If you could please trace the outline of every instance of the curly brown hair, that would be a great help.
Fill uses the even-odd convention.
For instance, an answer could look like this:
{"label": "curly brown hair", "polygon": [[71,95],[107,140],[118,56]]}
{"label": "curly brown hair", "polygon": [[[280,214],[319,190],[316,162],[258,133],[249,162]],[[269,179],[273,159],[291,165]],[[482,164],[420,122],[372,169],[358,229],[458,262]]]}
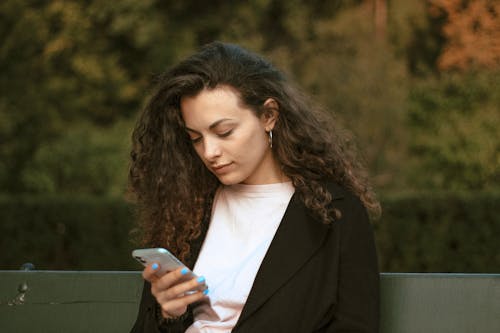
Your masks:
{"label": "curly brown hair", "polygon": [[330,223],[342,213],[331,206],[332,196],[326,189],[325,182],[336,182],[356,195],[372,215],[378,215],[380,208],[361,165],[349,143],[348,136],[338,129],[331,113],[323,110],[286,79],[284,74],[260,56],[233,44],[213,42],[160,76],[154,92],[140,115],[132,136],[131,165],[129,175],[129,189],[138,208],[143,245],[167,247],[183,260],[190,256],[190,243],[200,236],[203,217],[211,203],[219,181],[204,165],[196,153],[186,131],[180,110],[180,99],[185,96],[194,96],[204,89],[212,89],[224,85],[235,88],[239,94],[242,104],[250,108],[258,116],[265,112],[264,103],[269,98],[275,99],[279,107],[279,118],[273,130],[273,152],[284,173],[291,179],[297,196],[322,223]]}

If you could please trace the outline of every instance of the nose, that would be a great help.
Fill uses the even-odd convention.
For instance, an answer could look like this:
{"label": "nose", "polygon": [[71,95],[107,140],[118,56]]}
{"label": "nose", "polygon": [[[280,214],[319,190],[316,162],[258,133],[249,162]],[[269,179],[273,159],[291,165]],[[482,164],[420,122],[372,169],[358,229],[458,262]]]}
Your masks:
{"label": "nose", "polygon": [[219,144],[216,139],[212,138],[204,138],[203,147],[203,152],[202,152],[204,159],[210,162],[214,162],[216,158],[221,156],[222,152],[221,148]]}

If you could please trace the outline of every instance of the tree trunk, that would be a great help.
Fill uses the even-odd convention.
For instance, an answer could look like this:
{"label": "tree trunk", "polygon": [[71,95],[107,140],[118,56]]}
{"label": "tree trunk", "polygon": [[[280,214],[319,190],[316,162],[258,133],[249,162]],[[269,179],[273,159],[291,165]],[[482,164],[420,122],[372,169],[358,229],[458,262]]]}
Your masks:
{"label": "tree trunk", "polygon": [[376,37],[380,40],[385,40],[386,36],[387,26],[387,0],[372,0],[374,16],[375,31]]}

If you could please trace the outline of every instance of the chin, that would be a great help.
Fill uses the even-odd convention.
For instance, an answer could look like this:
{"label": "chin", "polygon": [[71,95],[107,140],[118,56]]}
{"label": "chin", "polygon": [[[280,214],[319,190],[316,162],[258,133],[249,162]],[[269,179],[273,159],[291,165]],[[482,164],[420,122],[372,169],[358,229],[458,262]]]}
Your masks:
{"label": "chin", "polygon": [[224,185],[231,185],[238,184],[244,181],[244,179],[239,179],[242,177],[237,177],[236,175],[232,175],[229,174],[225,175],[221,175],[217,176],[218,180]]}
{"label": "chin", "polygon": [[232,180],[225,179],[222,177],[220,178],[218,178],[221,184],[222,183],[224,185],[232,185],[240,183],[240,182]]}

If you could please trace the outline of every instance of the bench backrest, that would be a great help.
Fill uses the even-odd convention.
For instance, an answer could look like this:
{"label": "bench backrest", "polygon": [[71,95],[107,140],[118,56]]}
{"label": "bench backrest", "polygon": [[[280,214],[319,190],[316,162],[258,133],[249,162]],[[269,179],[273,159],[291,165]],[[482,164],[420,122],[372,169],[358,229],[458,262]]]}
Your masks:
{"label": "bench backrest", "polygon": [[[142,288],[142,280],[139,272],[31,271],[0,271],[0,332],[128,332],[135,321]],[[470,333],[500,333],[500,274],[416,274],[382,273],[381,278],[381,333]]]}
{"label": "bench backrest", "polygon": [[381,333],[500,333],[500,274],[403,274],[387,273],[381,275]]}

